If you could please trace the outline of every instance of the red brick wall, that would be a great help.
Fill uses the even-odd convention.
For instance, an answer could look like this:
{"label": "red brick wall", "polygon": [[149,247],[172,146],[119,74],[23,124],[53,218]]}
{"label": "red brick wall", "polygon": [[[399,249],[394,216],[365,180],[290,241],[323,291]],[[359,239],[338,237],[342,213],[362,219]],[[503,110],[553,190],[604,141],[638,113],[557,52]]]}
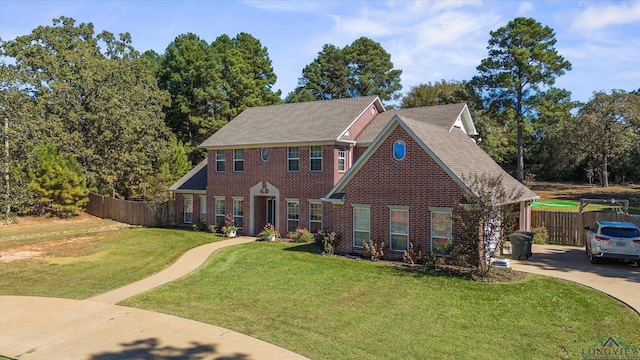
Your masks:
{"label": "red brick wall", "polygon": [[[298,172],[287,172],[287,147],[270,148],[268,160],[263,162],[260,156],[261,149],[245,149],[244,156],[244,172],[233,172],[233,150],[226,150],[226,157],[225,172],[215,172],[215,151],[209,151],[209,157],[207,193],[208,218],[212,219],[214,215],[214,196],[225,196],[226,213],[232,212],[233,197],[244,197],[244,234],[248,234],[250,227],[250,198],[250,188],[263,181],[267,181],[280,190],[278,207],[279,211],[279,223],[275,226],[282,233],[286,233],[287,209],[287,198],[299,199],[299,208],[300,228],[308,228],[308,199],[319,199],[325,196],[334,185],[334,170],[337,163],[334,156],[335,150],[334,146],[323,146],[323,170],[319,172],[310,172],[309,151],[309,146],[300,146],[300,160]],[[254,216],[256,220],[254,233],[258,233],[261,229],[263,223],[264,211],[258,210]],[[325,204],[323,210],[323,226],[325,221],[332,223],[327,218],[331,213],[330,204]],[[261,201],[255,201],[255,207],[263,206]]]}
{"label": "red brick wall", "polygon": [[[452,207],[460,202],[463,193],[460,187],[401,127],[397,127],[344,188],[346,196],[344,205],[334,205],[334,213],[335,219],[334,230],[341,235],[342,240],[336,252],[344,253],[361,252],[362,249],[353,247],[353,236],[352,232],[353,216],[352,204],[370,204],[371,239],[383,240],[387,243],[386,258],[402,259],[402,252],[391,252],[388,247],[389,237],[389,223],[390,211],[387,205],[409,206],[409,241],[420,245],[425,252],[430,250],[430,214],[429,207]],[[392,156],[392,145],[397,140],[404,140],[407,151],[406,159],[397,162]]]}
{"label": "red brick wall", "polygon": [[371,105],[370,107],[365,110],[362,114],[353,124],[349,129],[349,135],[352,139],[356,139],[373,118],[379,113],[375,105]]}

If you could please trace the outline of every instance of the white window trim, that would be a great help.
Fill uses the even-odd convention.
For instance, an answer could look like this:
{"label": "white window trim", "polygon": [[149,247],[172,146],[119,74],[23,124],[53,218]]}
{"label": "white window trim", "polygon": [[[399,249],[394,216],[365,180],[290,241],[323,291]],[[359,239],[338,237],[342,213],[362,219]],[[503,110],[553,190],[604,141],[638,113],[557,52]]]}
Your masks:
{"label": "white window trim", "polygon": [[[356,248],[363,248],[363,246],[355,245],[356,236],[356,232],[367,233],[369,243],[371,240],[371,209],[370,211],[371,205],[369,204],[352,204],[352,230],[353,228],[352,237],[352,246]],[[356,209],[367,209],[369,212],[369,231],[360,230],[356,230],[355,222],[356,216],[355,218],[355,213]]]}
{"label": "white window trim", "polygon": [[[226,216],[226,198],[223,196],[214,196],[214,204],[215,222],[216,227],[219,223],[224,223],[224,220]],[[220,200],[224,201],[225,208],[224,208],[222,213],[218,213],[218,200]],[[218,217],[222,217],[222,221],[218,223]]]}
{"label": "white window trim", "polygon": [[[409,206],[388,206],[389,210],[389,250],[396,252],[402,252],[406,249],[399,250],[393,249],[392,244],[392,239],[393,235],[406,236],[407,242],[407,251],[409,247]],[[392,211],[401,211],[407,213],[407,233],[398,233],[392,231]]]}
{"label": "white window trim", "polygon": [[[206,218],[207,211],[206,206],[206,195],[199,195],[200,209],[200,222],[205,223],[207,223]],[[204,213],[203,211],[204,209]]]}
{"label": "white window trim", "polygon": [[[296,230],[300,228],[300,204],[299,199],[285,199],[286,201],[286,213],[287,211],[286,218],[286,226],[287,232],[291,232],[289,230],[289,221],[293,221],[297,222]],[[289,204],[297,204],[298,212],[298,218],[296,219],[291,219],[290,216],[289,208]]]}
{"label": "white window trim", "polygon": [[[392,155],[395,161],[401,161],[405,159],[406,157],[407,148],[406,143],[402,140],[397,140],[393,143],[392,148]],[[404,146],[403,153],[403,157],[400,158],[396,157],[396,153],[395,150],[396,144],[402,144],[403,148]]]}
{"label": "white window trim", "polygon": [[[451,218],[450,228],[450,232],[452,235],[453,227],[453,213],[452,215],[453,210],[452,208],[444,207],[429,207],[430,213],[430,251],[434,253],[434,248],[433,225],[433,213],[446,213],[450,214]],[[451,257],[452,255],[445,254],[445,257]],[[451,236],[450,240],[452,243],[453,239]],[[437,256],[442,256],[441,254]]]}
{"label": "white window trim", "polygon": [[[234,149],[233,152],[233,172],[243,172],[244,168],[244,149]],[[241,167],[243,168],[242,170],[238,170],[236,169],[236,165],[238,162],[242,162],[243,166]],[[242,154],[242,157],[238,159],[236,156],[237,152],[238,153]]]}
{"label": "white window trim", "polygon": [[[338,170],[338,172],[346,172],[347,168],[348,168],[347,159],[347,151],[346,147],[341,150],[341,147],[339,147],[338,150],[338,157],[337,155],[338,162],[337,166]],[[340,160],[343,159],[344,161],[344,169],[341,170],[340,167]],[[341,151],[343,154],[343,156],[341,156]]]}
{"label": "white window trim", "polygon": [[[185,224],[189,224],[193,223],[193,195],[189,194],[185,194],[184,196],[183,194],[183,221]],[[187,208],[186,203],[187,205],[187,199],[191,199],[191,212],[187,212]],[[191,220],[187,222],[187,213],[191,213]]]}
{"label": "white window trim", "polygon": [[[309,168],[311,172],[322,172],[323,170],[323,151],[322,146],[313,146],[309,146]],[[320,169],[318,170],[313,170],[312,167],[313,160],[317,160],[318,158],[320,161]],[[320,156],[318,157],[313,157],[312,154],[312,149],[315,147],[319,147],[320,149]]]}
{"label": "white window trim", "polygon": [[[218,172],[224,172],[226,169],[226,155],[225,150],[216,150],[216,164],[215,171]],[[218,164],[221,163],[222,163],[222,170],[218,170]],[[222,154],[223,155],[222,159],[220,159],[218,158],[218,154]]]}
{"label": "white window trim", "polygon": [[[234,226],[236,226],[241,231],[244,227],[244,198],[242,197],[232,197],[233,203],[232,213],[234,221]],[[241,208],[242,212],[242,216],[236,215],[235,211],[236,207],[236,202],[239,201],[243,201],[242,205],[243,205]],[[243,220],[243,225],[242,227],[237,225],[236,218],[242,218]]]}
{"label": "white window trim", "polygon": [[[299,172],[300,170],[300,147],[298,146],[294,146],[290,147],[287,147],[287,171],[290,172]],[[297,158],[293,157],[290,157],[290,149],[293,149],[291,148],[296,148],[298,149],[298,153]],[[297,164],[298,164],[297,168],[299,169],[295,170],[291,170],[290,163],[291,160],[297,160]]]}
{"label": "white window trim", "polygon": [[[320,231],[322,231],[323,216],[322,201],[320,200],[309,200],[309,206],[308,210],[309,218],[309,223],[308,228],[310,232],[312,227],[311,224],[314,223],[319,223],[320,225]],[[312,220],[311,217],[312,217],[311,206],[312,204],[316,205],[320,205],[320,219],[322,220]]]}

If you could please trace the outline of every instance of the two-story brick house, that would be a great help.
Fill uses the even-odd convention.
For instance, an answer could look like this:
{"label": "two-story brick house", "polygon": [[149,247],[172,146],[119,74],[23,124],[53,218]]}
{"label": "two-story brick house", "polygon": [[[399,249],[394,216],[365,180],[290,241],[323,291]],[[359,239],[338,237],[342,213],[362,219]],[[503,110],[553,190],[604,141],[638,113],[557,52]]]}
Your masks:
{"label": "two-story brick house", "polygon": [[[343,239],[338,251],[345,253],[361,251],[362,243],[371,239],[386,240],[391,251],[401,254],[411,240],[433,250],[452,240],[452,210],[468,190],[463,179],[476,174],[502,175],[507,188],[521,191],[521,229],[528,229],[529,203],[537,196],[506,173],[468,137],[477,134],[466,104],[458,104],[394,110],[386,110],[377,96],[360,98],[333,100],[249,108],[200,145],[207,150],[208,158],[173,186],[176,202],[176,224],[183,225],[196,221],[219,224],[227,213],[231,213],[242,234],[256,235],[266,223],[272,223],[283,234],[303,227],[315,232],[322,229],[336,231]],[[205,197],[203,193],[202,172],[206,172]]]}

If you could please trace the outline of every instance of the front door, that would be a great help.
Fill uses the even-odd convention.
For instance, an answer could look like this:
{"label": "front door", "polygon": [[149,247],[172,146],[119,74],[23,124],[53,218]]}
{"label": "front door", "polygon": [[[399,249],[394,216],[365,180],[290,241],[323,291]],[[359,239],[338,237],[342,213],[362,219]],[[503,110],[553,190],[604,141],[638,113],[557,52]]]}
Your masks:
{"label": "front door", "polygon": [[266,222],[275,226],[275,221],[276,203],[276,199],[272,197],[271,197],[267,199],[266,204]]}

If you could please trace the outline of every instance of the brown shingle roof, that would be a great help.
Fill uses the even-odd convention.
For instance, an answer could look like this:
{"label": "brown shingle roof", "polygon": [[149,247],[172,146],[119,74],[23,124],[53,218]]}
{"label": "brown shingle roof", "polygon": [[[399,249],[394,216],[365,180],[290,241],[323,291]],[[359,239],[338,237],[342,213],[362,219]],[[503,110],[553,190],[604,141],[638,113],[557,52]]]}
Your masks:
{"label": "brown shingle roof", "polygon": [[462,103],[442,105],[412,108],[407,108],[387,111],[378,115],[357,138],[359,143],[371,143],[395,115],[403,116],[414,119],[427,122],[445,128],[449,130],[460,115],[466,105]]}
{"label": "brown shingle roof", "polygon": [[519,182],[505,171],[469,137],[461,131],[454,131],[450,132],[445,128],[403,116],[398,117],[414,135],[432,152],[434,156],[452,172],[463,183],[471,177],[486,174],[492,176],[502,176],[505,189],[512,192],[522,191],[519,201],[532,200],[538,198],[537,194]]}
{"label": "brown shingle roof", "polygon": [[256,147],[267,144],[298,143],[317,141],[335,141],[368,106],[377,101],[380,110],[385,111],[377,96],[367,96],[367,97],[298,103],[248,108],[201,144],[200,147]]}
{"label": "brown shingle roof", "polygon": [[502,176],[503,184],[507,191],[515,192],[522,191],[521,196],[515,201],[526,201],[538,198],[536,194],[511,176],[505,171],[468,136],[462,131],[449,131],[449,127],[444,127],[422,120],[417,120],[396,114],[383,128],[379,129],[376,137],[371,145],[354,165],[327,195],[328,200],[335,194],[342,191],[344,187],[358,171],[371,155],[375,151],[388,135],[396,122],[406,130],[454,180],[467,191],[469,190],[469,181],[473,176],[486,174],[490,176]]}

